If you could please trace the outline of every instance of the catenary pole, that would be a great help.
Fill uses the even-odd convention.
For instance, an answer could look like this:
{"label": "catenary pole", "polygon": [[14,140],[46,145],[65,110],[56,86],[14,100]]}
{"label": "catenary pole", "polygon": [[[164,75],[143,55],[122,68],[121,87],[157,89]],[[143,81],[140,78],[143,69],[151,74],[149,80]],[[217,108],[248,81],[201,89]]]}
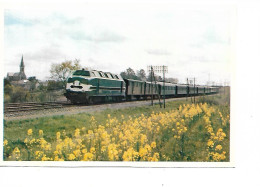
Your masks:
{"label": "catenary pole", "polygon": [[164,94],[164,109],[165,107],[165,68],[164,70],[165,66],[163,64],[163,77],[164,81],[163,84],[164,90],[163,88]]}

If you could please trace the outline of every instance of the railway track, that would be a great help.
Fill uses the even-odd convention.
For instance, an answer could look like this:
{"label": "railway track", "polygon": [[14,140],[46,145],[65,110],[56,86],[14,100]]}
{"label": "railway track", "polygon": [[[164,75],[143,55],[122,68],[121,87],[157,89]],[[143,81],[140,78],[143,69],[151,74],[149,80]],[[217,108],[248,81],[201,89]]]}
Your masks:
{"label": "railway track", "polygon": [[28,102],[26,103],[13,103],[5,104],[4,107],[4,112],[5,114],[9,113],[26,112],[40,110],[51,109],[58,108],[62,108],[71,105],[66,102],[46,102],[42,103],[32,102]]}
{"label": "railway track", "polygon": [[[4,109],[4,119],[6,120],[29,119],[31,118],[44,117],[56,115],[62,115],[75,114],[85,112],[95,112],[113,108],[114,109],[120,109],[130,107],[136,107],[146,105],[151,105],[151,101],[149,100],[138,100],[140,101],[134,100],[136,101],[132,101],[113,103],[103,103],[89,105],[85,104],[81,104],[77,105],[66,102],[55,102],[37,103],[33,102],[27,103],[15,103],[5,104]],[[187,99],[183,97],[179,97],[181,98],[170,98],[166,99],[167,101],[182,100]],[[154,100],[154,104],[159,104],[158,100]]]}

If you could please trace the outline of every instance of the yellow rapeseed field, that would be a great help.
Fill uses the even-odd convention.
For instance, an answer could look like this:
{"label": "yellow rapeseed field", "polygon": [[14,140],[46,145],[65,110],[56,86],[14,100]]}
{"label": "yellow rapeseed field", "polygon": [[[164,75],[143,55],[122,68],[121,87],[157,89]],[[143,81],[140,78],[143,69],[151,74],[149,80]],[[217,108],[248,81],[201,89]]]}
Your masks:
{"label": "yellow rapeseed field", "polygon": [[[227,156],[227,151],[229,154],[229,143],[222,143],[227,140],[229,121],[229,115],[225,116],[221,113],[218,106],[201,104],[187,104],[180,105],[178,109],[172,110],[168,112],[153,113],[149,115],[140,114],[139,116],[126,116],[122,115],[119,119],[109,114],[104,124],[99,124],[93,115],[90,121],[86,121],[85,127],[81,128],[76,128],[73,135],[68,136],[65,130],[57,131],[55,137],[48,141],[44,137],[45,132],[42,130],[35,131],[28,129],[26,137],[23,141],[25,147],[22,152],[17,146],[12,150],[10,155],[8,155],[7,160],[59,161],[190,161],[228,161]],[[8,152],[8,140],[4,139],[4,150]],[[202,156],[198,160],[193,150],[197,150]],[[197,139],[192,139],[192,137],[197,137]]]}

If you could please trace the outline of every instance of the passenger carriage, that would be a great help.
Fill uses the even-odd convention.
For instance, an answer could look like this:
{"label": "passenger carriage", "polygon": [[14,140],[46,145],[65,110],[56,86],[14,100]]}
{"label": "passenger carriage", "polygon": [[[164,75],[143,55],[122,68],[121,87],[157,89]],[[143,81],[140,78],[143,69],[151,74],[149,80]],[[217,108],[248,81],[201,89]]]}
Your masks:
{"label": "passenger carriage", "polygon": [[172,97],[176,96],[176,90],[177,92],[176,87],[177,85],[176,84],[168,83],[158,82],[160,93],[161,97],[162,96],[164,95],[164,91],[165,93],[165,97]]}
{"label": "passenger carriage", "polygon": [[189,91],[189,95],[196,95],[197,93],[196,85],[194,88],[194,85],[189,85],[188,90]]}
{"label": "passenger carriage", "polygon": [[201,95],[205,94],[205,87],[203,86],[197,86],[197,93]]}
{"label": "passenger carriage", "polygon": [[181,97],[181,96],[185,96],[189,93],[188,90],[188,86],[186,85],[177,85],[176,88],[176,94],[177,92],[176,96]]}
{"label": "passenger carriage", "polygon": [[146,89],[145,91],[145,89],[146,85],[144,81],[135,80],[129,79],[124,79],[124,80],[126,84],[126,99],[129,100],[133,99],[134,98],[139,99],[143,97],[144,97]]}

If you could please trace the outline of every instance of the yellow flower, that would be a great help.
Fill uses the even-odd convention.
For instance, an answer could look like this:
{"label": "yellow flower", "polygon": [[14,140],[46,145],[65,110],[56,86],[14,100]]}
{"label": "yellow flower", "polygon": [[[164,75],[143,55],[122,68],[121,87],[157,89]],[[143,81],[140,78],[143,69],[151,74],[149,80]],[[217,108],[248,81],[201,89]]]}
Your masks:
{"label": "yellow flower", "polygon": [[159,161],[159,153],[154,153],[154,154],[151,161]]}
{"label": "yellow flower", "polygon": [[68,156],[68,160],[74,160],[76,158],[74,154],[69,154]]}
{"label": "yellow flower", "polygon": [[147,149],[141,147],[139,150],[139,154],[142,159],[145,160],[145,158],[144,158],[148,152],[147,153]]}
{"label": "yellow flower", "polygon": [[151,145],[152,148],[156,148],[156,142],[152,142]]}
{"label": "yellow flower", "polygon": [[214,146],[214,142],[212,140],[208,140],[208,144],[207,142],[208,147],[213,147]]}
{"label": "yellow flower", "polygon": [[28,143],[28,139],[26,138],[25,137],[24,143],[27,144]]}
{"label": "yellow flower", "polygon": [[56,147],[56,152],[57,150],[60,155],[62,152],[62,144],[57,144]]}
{"label": "yellow flower", "polygon": [[134,161],[138,159],[138,152],[134,151],[135,150],[131,147],[126,151],[124,152],[123,156],[123,160],[126,161]]}
{"label": "yellow flower", "polygon": [[4,140],[4,146],[8,145],[8,140]]}
{"label": "yellow flower", "polygon": [[76,157],[80,157],[81,153],[82,152],[78,149],[76,150],[74,150],[73,153]]}
{"label": "yellow flower", "polygon": [[93,154],[95,153],[95,148],[93,147],[90,148],[90,153],[94,153]]}
{"label": "yellow flower", "polygon": [[57,132],[56,135],[57,140],[61,139],[60,138],[60,132]]}
{"label": "yellow flower", "polygon": [[20,151],[18,147],[15,147],[14,151],[13,152],[17,154],[20,154]]}
{"label": "yellow flower", "polygon": [[75,136],[76,137],[80,136],[80,129],[77,128],[75,131],[74,137]]}
{"label": "yellow flower", "polygon": [[82,153],[84,154],[87,153],[87,149],[85,148],[86,149],[82,149]]}
{"label": "yellow flower", "polygon": [[15,147],[15,148],[12,153],[13,159],[14,157],[17,161],[20,157],[20,151],[18,147]]}
{"label": "yellow flower", "polygon": [[45,156],[47,155],[44,154],[41,160],[44,161],[49,161],[53,159],[50,158]]}
{"label": "yellow flower", "polygon": [[34,130],[30,129],[27,131],[27,134],[28,136],[32,135],[33,131]]}
{"label": "yellow flower", "polygon": [[43,130],[39,130],[39,136],[42,136],[43,134]]}
{"label": "yellow flower", "polygon": [[93,160],[94,155],[91,153],[85,153],[82,160],[80,161],[89,161]]}
{"label": "yellow flower", "polygon": [[215,149],[217,151],[222,149],[222,146],[221,145],[217,145]]}
{"label": "yellow flower", "polygon": [[33,138],[29,143],[32,144],[36,142],[37,141]]}
{"label": "yellow flower", "polygon": [[41,159],[42,155],[43,157],[43,152],[41,151],[35,151],[35,158],[38,159],[36,160]]}

